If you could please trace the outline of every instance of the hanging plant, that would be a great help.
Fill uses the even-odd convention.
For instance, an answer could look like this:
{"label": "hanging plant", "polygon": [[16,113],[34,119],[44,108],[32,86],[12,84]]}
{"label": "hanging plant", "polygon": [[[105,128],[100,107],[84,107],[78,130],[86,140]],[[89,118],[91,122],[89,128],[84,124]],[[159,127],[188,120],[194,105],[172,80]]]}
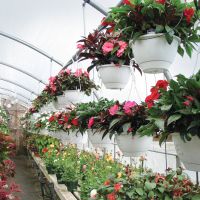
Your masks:
{"label": "hanging plant", "polygon": [[125,41],[132,40],[135,42],[140,36],[148,33],[149,32],[161,33],[165,34],[166,39],[169,44],[171,44],[175,36],[180,37],[181,41],[178,48],[178,53],[183,56],[185,50],[190,57],[192,54],[192,50],[195,49],[194,43],[200,42],[200,37],[198,33],[199,28],[194,24],[200,19],[200,13],[198,9],[194,3],[183,2],[180,0],[144,0],[146,1],[138,0],[129,0],[124,2],[122,6],[112,8],[109,14],[107,21],[114,24],[114,30],[121,33]]}

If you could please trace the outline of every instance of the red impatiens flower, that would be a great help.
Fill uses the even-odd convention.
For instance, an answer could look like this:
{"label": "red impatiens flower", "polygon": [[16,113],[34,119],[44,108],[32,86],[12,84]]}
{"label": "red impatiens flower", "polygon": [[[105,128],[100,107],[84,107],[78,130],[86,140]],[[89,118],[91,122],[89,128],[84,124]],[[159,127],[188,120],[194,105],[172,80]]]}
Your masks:
{"label": "red impatiens flower", "polygon": [[158,173],[155,178],[155,183],[157,183],[161,181],[162,183],[165,179],[166,178],[162,175],[161,175]]}
{"label": "red impatiens flower", "polygon": [[89,120],[88,124],[88,128],[91,128],[94,124],[94,117],[91,117]]}
{"label": "red impatiens flower", "polygon": [[110,184],[110,180],[106,180],[104,183],[105,186],[109,186]]}
{"label": "red impatiens flower", "polygon": [[119,108],[120,107],[116,104],[109,109],[109,114],[113,116],[114,115],[116,114]]}
{"label": "red impatiens flower", "polygon": [[49,122],[53,122],[55,119],[56,118],[52,115],[48,120]]}
{"label": "red impatiens flower", "polygon": [[154,88],[151,88],[151,95],[147,96],[145,100],[146,103],[148,108],[150,108],[154,105],[154,101],[158,99],[160,96],[160,95],[157,88],[156,87],[152,87]]}
{"label": "red impatiens flower", "polygon": [[63,121],[67,123],[69,119],[67,116],[65,116],[62,118],[65,120]]}
{"label": "red impatiens flower", "polygon": [[191,102],[188,100],[187,100],[183,102],[183,105],[187,106],[187,107],[191,105]]}
{"label": "red impatiens flower", "polygon": [[73,118],[71,122],[74,126],[78,126],[78,120],[79,119],[75,118],[74,119]]}
{"label": "red impatiens flower", "polygon": [[173,197],[175,198],[180,197],[184,194],[183,193],[181,188],[178,188],[173,191]]}
{"label": "red impatiens flower", "polygon": [[134,5],[128,0],[123,0],[123,4],[128,5]]}
{"label": "red impatiens flower", "polygon": [[130,129],[129,127],[127,132],[129,133],[133,131],[133,128],[131,126]]}
{"label": "red impatiens flower", "polygon": [[64,123],[64,121],[62,120],[58,120],[58,124],[61,125],[65,124]]}
{"label": "red impatiens flower", "polygon": [[109,200],[116,200],[116,196],[114,192],[109,194],[108,193],[107,198]]}
{"label": "red impatiens flower", "polygon": [[190,23],[191,22],[191,18],[193,17],[195,12],[194,8],[185,8],[184,12],[183,13],[186,18],[187,23]]}
{"label": "red impatiens flower", "polygon": [[109,26],[113,27],[115,25],[114,22],[111,22],[107,21],[105,17],[103,17],[101,21],[101,26]]}
{"label": "red impatiens flower", "polygon": [[165,90],[167,90],[167,86],[169,85],[168,81],[164,80],[158,80],[156,84],[156,88],[161,89],[161,88]]}
{"label": "red impatiens flower", "polygon": [[187,99],[192,102],[193,100],[194,102],[194,98],[191,96],[186,96]]}
{"label": "red impatiens flower", "polygon": [[42,153],[44,153],[48,152],[48,148],[43,148],[42,151]]}
{"label": "red impatiens flower", "polygon": [[115,192],[117,192],[122,188],[122,184],[120,183],[116,183],[115,185],[114,183],[114,188]]}
{"label": "red impatiens flower", "polygon": [[164,5],[166,2],[166,0],[156,0],[156,2]]}

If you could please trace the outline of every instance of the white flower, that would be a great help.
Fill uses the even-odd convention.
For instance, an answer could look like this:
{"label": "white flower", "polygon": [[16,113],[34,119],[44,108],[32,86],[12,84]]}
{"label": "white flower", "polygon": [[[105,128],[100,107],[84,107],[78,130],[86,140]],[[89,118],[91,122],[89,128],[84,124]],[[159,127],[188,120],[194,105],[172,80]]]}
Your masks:
{"label": "white flower", "polygon": [[98,190],[94,189],[90,192],[90,195],[91,199],[96,199],[97,195],[97,191]]}
{"label": "white flower", "polygon": [[6,184],[2,187],[5,189],[9,188],[8,187],[8,185]]}
{"label": "white flower", "polygon": [[8,194],[10,195],[7,195],[7,198],[11,200],[15,198],[12,194]]}

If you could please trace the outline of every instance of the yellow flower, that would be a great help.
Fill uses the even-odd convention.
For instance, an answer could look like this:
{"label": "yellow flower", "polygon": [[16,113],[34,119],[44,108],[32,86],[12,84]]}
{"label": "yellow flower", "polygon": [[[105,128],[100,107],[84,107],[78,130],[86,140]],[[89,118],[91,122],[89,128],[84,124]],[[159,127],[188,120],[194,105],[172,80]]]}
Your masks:
{"label": "yellow flower", "polygon": [[51,144],[50,147],[53,148],[54,148],[54,144]]}
{"label": "yellow flower", "polygon": [[117,178],[121,178],[122,177],[122,173],[120,172],[117,173]]}

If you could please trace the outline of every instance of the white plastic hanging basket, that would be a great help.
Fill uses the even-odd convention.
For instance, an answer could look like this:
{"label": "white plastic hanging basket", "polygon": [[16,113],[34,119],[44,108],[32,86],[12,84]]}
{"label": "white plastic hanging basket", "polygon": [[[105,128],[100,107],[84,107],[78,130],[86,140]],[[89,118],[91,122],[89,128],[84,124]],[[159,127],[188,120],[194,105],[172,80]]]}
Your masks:
{"label": "white plastic hanging basket", "polygon": [[55,111],[55,108],[53,103],[51,101],[50,103],[46,105],[46,111],[48,112]]}
{"label": "white plastic hanging basket", "polygon": [[79,131],[78,133],[74,131],[72,133],[71,131],[69,135],[70,139],[69,143],[77,145],[77,148],[81,149],[85,149],[87,145],[88,137],[87,133],[85,133],[82,135]]}
{"label": "white plastic hanging basket", "polygon": [[101,79],[103,83],[107,89],[123,89],[127,84],[129,80],[131,72],[130,67],[131,66],[126,65],[116,66],[113,64],[109,64],[105,65],[102,65],[97,67],[98,72]]}
{"label": "white plastic hanging basket", "polygon": [[88,136],[89,140],[93,146],[94,148],[98,148],[104,151],[105,149],[108,152],[114,152],[114,135],[110,140],[108,133],[102,140],[103,135],[103,132],[97,131],[96,130],[92,131],[93,130],[88,129]]}
{"label": "white plastic hanging basket", "polygon": [[56,138],[60,140],[61,140],[62,143],[65,144],[69,143],[70,139],[70,137],[68,133],[62,130],[57,130],[59,131],[49,131],[49,136]]}
{"label": "white plastic hanging basket", "polygon": [[48,135],[49,134],[48,130],[44,129],[41,129],[39,132],[40,135]]}
{"label": "white plastic hanging basket", "polygon": [[184,142],[181,138],[179,133],[174,133],[172,135],[175,147],[177,154],[187,170],[196,171],[200,171],[200,156],[199,152],[200,148],[200,139],[197,137],[199,136],[193,136],[191,140],[192,141],[188,141]]}
{"label": "white plastic hanging basket", "polygon": [[84,99],[85,93],[81,91],[75,90],[66,90],[63,95],[57,97],[57,101],[54,101],[53,103],[56,109],[59,110],[64,109],[67,105],[79,103],[84,101]]}
{"label": "white plastic hanging basket", "polygon": [[164,34],[160,34],[150,33],[152,34],[147,34],[142,36],[132,44],[132,49],[134,56],[135,59],[141,69],[146,73],[162,73],[166,70],[168,70],[170,66],[173,62],[176,56],[178,47],[180,43],[181,39],[175,36],[171,44],[168,43],[166,39]]}
{"label": "white plastic hanging basket", "polygon": [[123,133],[125,134],[116,135],[116,141],[120,150],[121,150],[124,155],[124,156],[131,157],[136,157],[144,155],[148,150],[152,149],[153,145],[153,138],[147,136],[141,137],[137,135],[133,136],[131,134]]}

